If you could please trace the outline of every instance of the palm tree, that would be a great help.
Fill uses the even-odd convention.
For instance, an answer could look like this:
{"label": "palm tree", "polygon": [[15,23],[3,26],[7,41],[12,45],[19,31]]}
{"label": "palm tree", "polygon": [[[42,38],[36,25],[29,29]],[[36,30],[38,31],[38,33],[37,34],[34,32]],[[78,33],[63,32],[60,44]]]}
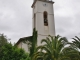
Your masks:
{"label": "palm tree", "polygon": [[[76,36],[74,36],[76,37],[71,39],[73,39],[72,43],[69,43],[71,48],[73,49],[71,50],[75,50],[74,51],[72,55],[76,56],[76,60],[80,60],[79,56],[80,58],[80,38]],[[72,58],[72,60],[73,60],[73,59]]]}
{"label": "palm tree", "polygon": [[76,50],[80,49],[80,38],[76,36],[74,37],[76,38],[71,38],[75,41],[72,41],[71,45],[72,47],[78,49]]}
{"label": "palm tree", "polygon": [[62,37],[58,35],[54,37],[53,37],[49,35],[50,36],[45,39],[42,39],[41,43],[45,42],[45,44],[41,46],[37,47],[37,51],[39,51],[35,53],[33,59],[36,60],[36,57],[38,59],[51,60],[61,60],[61,58],[60,58],[62,50],[68,42],[68,40],[64,37]]}
{"label": "palm tree", "polygon": [[75,49],[70,46],[66,47],[62,50],[62,55],[61,56],[62,60],[66,60],[64,59],[71,60],[80,60],[79,52]]}

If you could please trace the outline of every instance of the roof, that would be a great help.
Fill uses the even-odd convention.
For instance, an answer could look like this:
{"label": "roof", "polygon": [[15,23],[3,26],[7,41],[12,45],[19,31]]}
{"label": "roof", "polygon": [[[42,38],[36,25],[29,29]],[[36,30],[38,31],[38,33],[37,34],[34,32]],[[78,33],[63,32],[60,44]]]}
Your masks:
{"label": "roof", "polygon": [[15,45],[17,45],[21,42],[27,40],[29,40],[33,37],[31,36],[27,37],[24,37],[19,39]]}

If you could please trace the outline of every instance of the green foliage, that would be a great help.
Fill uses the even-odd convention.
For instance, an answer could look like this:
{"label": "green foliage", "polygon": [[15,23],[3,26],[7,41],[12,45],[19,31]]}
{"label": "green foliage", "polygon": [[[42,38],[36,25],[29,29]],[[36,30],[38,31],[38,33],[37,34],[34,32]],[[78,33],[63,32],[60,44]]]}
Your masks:
{"label": "green foliage", "polygon": [[3,45],[1,50],[0,53],[0,60],[30,60],[29,55],[27,53],[26,54],[24,50],[16,47],[17,46],[12,46],[12,44],[8,44],[10,43],[4,45],[4,47]]}
{"label": "green foliage", "polygon": [[65,47],[62,51],[62,56],[60,57],[70,60],[79,60],[80,58],[79,52],[75,49],[69,46],[70,47]]}
{"label": "green foliage", "polygon": [[[68,49],[71,49],[68,52],[66,52],[67,54],[66,55],[69,56],[71,60],[80,60],[80,38],[76,36],[75,36],[75,38],[72,38],[74,40],[71,43],[69,43],[71,45],[69,46]],[[70,48],[69,47],[70,47]],[[65,51],[66,51],[66,50]],[[64,51],[63,51],[64,52]],[[70,53],[71,52],[71,53]],[[71,55],[70,54],[71,54]]]}
{"label": "green foliage", "polygon": [[32,58],[32,55],[36,52],[37,40],[37,32],[35,28],[33,30],[33,34],[31,42],[32,43],[30,51],[30,55]]}
{"label": "green foliage", "polygon": [[32,37],[29,37],[22,42],[24,42],[28,41],[29,42],[28,46],[29,44],[31,46],[29,50],[30,50],[30,55],[29,55],[31,58],[36,51],[37,43],[37,32],[35,28],[33,29],[33,33]]}
{"label": "green foliage", "polygon": [[0,50],[1,52],[1,47],[5,45],[7,43],[8,43],[9,38],[8,40],[7,38],[4,34],[0,34]]}
{"label": "green foliage", "polygon": [[0,48],[7,43],[8,43],[8,42],[9,38],[8,40],[6,36],[3,35],[5,34],[0,34]]}
{"label": "green foliage", "polygon": [[68,42],[68,41],[65,37],[61,37],[58,35],[54,37],[50,36],[45,39],[42,39],[41,43],[45,42],[45,44],[41,46],[40,45],[37,49],[37,51],[34,55],[33,59],[35,60],[36,58],[40,58],[41,60],[41,58],[45,60],[60,60],[60,57],[62,50],[64,47]]}
{"label": "green foliage", "polygon": [[80,38],[76,36],[74,37],[76,38],[72,38],[73,40],[71,44],[72,47],[80,50]]}
{"label": "green foliage", "polygon": [[[64,37],[62,37],[58,35],[54,37],[51,36],[47,37],[45,38],[47,39],[42,39],[41,43],[45,42],[45,44],[37,47],[37,32],[34,28],[33,32],[33,36],[32,37],[27,39],[28,40],[29,40],[31,44],[30,53],[31,60],[39,60],[37,59],[42,60],[80,60],[80,51],[79,53],[80,49],[80,37],[79,39],[76,35],[75,38],[72,39],[75,40],[71,42],[73,43],[68,42],[68,40]],[[70,44],[69,46],[65,47],[66,45]]]}

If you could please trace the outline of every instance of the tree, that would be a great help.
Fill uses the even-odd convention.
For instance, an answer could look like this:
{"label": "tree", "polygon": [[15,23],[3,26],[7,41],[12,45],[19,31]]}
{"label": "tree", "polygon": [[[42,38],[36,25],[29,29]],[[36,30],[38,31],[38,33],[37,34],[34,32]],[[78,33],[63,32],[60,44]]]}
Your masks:
{"label": "tree", "polygon": [[45,44],[41,46],[37,47],[37,51],[34,55],[33,59],[35,60],[38,59],[51,60],[61,60],[61,57],[60,57],[62,53],[61,54],[62,50],[68,42],[68,41],[65,37],[61,37],[58,35],[54,37],[50,36],[45,39],[42,39],[41,43],[45,42]]}
{"label": "tree", "polygon": [[75,40],[71,42],[73,43],[68,42],[68,44],[71,44],[68,46],[63,48],[60,56],[61,58],[61,60],[67,60],[65,59],[70,60],[80,60],[79,45],[80,45],[80,37],[79,39],[76,35],[75,38],[71,38]]}
{"label": "tree", "polygon": [[76,36],[74,37],[76,38],[71,38],[73,39],[72,43],[69,44],[74,48],[78,50],[80,50],[80,38]]}
{"label": "tree", "polygon": [[66,47],[62,50],[62,55],[61,56],[62,60],[66,60],[64,59],[71,60],[80,60],[80,56],[78,51],[70,46]]}
{"label": "tree", "polygon": [[8,40],[6,36],[3,35],[5,34],[0,34],[0,48],[7,43],[8,43],[8,42],[9,38]]}
{"label": "tree", "polygon": [[8,40],[9,40],[4,34],[0,34],[0,52],[1,50],[2,45],[3,47],[7,42],[8,44]]}
{"label": "tree", "polygon": [[36,52],[37,42],[37,32],[35,28],[33,30],[32,42],[31,40],[32,45],[30,51],[30,56],[32,57],[35,52]]}
{"label": "tree", "polygon": [[29,45],[31,45],[30,50],[29,48],[30,52],[30,55],[29,55],[31,58],[36,51],[37,43],[37,32],[35,28],[33,30],[33,34],[32,37],[29,37],[23,41],[24,43],[28,40],[30,42]]}
{"label": "tree", "polygon": [[27,53],[25,53],[23,49],[17,48],[16,46],[12,46],[12,44],[8,43],[9,44],[5,44],[2,48],[0,52],[0,60],[30,60],[30,59]]}
{"label": "tree", "polygon": [[[76,59],[76,60],[80,60],[79,56],[80,58],[80,38],[76,36],[74,37],[76,38],[72,38],[73,40],[70,44],[69,42],[70,46],[68,47],[71,47],[71,50],[68,50],[74,52],[72,54],[73,57],[71,59],[73,60],[73,58],[76,58],[74,60]],[[72,55],[69,56],[70,58],[71,56]],[[66,51],[66,50],[65,49],[65,51]],[[73,51],[73,50],[74,50],[75,51]],[[67,51],[67,53],[68,53],[68,52]],[[74,55],[75,56],[73,56],[73,55]]]}

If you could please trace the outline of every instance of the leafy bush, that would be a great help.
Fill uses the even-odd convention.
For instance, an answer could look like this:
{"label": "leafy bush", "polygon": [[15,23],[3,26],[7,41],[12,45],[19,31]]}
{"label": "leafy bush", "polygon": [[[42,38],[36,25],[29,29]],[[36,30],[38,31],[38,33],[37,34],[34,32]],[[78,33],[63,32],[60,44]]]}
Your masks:
{"label": "leafy bush", "polygon": [[12,46],[12,44],[8,43],[9,44],[4,44],[6,45],[2,46],[0,53],[0,60],[30,60],[29,55],[28,53],[24,53],[26,52],[22,49],[15,47],[17,46]]}

